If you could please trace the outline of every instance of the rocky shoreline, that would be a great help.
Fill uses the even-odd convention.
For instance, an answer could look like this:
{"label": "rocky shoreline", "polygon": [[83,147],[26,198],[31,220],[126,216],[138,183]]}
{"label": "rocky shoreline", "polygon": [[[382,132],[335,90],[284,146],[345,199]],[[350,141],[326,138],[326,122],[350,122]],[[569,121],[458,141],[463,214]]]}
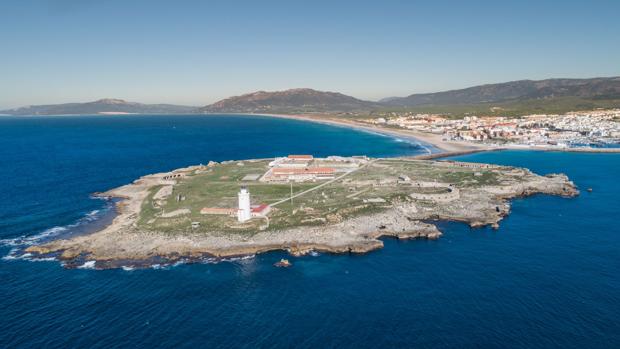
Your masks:
{"label": "rocky shoreline", "polygon": [[380,212],[349,218],[329,225],[301,226],[280,230],[258,232],[252,235],[234,234],[169,234],[142,230],[137,223],[142,205],[154,186],[173,185],[175,176],[193,171],[198,168],[194,166],[169,172],[145,176],[129,184],[98,195],[108,197],[123,198],[117,204],[118,214],[111,224],[102,230],[91,234],[58,240],[27,248],[26,252],[38,257],[56,257],[68,268],[87,265],[97,269],[116,268],[123,266],[144,267],[155,264],[171,264],[181,261],[218,260],[258,254],[270,251],[283,250],[294,256],[300,256],[314,252],[335,253],[366,253],[383,247],[382,237],[392,237],[400,239],[438,239],[442,234],[432,222],[443,220],[464,222],[473,227],[490,226],[497,228],[499,223],[510,211],[509,199],[538,193],[571,197],[579,194],[574,184],[564,175],[539,176],[520,168],[513,176],[525,176],[528,181],[518,185],[491,185],[480,188],[460,189],[458,200],[442,203],[431,209],[420,206],[416,201],[405,201],[393,203]]}

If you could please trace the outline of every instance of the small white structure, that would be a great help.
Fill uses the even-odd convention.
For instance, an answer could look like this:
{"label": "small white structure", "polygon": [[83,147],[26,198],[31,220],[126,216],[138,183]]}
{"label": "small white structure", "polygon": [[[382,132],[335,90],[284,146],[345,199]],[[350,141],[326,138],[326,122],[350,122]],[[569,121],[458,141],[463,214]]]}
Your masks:
{"label": "small white structure", "polygon": [[250,198],[250,194],[246,186],[242,186],[238,194],[239,205],[237,214],[239,222],[245,222],[251,219],[252,214],[251,213]]}
{"label": "small white structure", "polygon": [[242,179],[242,181],[254,181],[258,180],[261,176],[261,174],[246,174]]}

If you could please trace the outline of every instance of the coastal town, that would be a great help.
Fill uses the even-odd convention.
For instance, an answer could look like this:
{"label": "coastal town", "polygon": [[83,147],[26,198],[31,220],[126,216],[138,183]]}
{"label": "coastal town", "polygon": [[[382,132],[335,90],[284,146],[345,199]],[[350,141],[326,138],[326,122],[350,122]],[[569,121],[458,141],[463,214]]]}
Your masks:
{"label": "coastal town", "polygon": [[410,130],[439,135],[446,141],[462,141],[480,144],[501,146],[565,148],[584,147],[617,147],[620,143],[620,109],[609,109],[580,112],[571,112],[564,114],[536,114],[519,117],[491,116],[467,116],[461,119],[452,119],[442,114],[430,114],[390,112],[384,113],[379,117],[359,120],[370,125]]}

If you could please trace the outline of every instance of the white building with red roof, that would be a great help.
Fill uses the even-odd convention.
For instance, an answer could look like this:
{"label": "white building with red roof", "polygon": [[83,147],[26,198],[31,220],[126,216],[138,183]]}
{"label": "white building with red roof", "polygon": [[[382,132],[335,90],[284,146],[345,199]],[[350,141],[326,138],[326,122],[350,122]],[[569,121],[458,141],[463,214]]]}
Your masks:
{"label": "white building with red roof", "polygon": [[264,217],[268,215],[271,210],[270,206],[266,204],[262,204],[254,206],[251,209],[251,213],[252,217]]}

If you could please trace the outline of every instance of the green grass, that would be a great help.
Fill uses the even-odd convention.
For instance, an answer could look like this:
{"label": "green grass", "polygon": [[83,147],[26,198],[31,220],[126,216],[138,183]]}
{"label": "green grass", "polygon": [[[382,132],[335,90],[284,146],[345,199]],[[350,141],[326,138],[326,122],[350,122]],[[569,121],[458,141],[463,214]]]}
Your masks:
{"label": "green grass", "polygon": [[518,117],[533,114],[561,114],[572,111],[587,111],[599,108],[609,109],[614,108],[620,108],[620,99],[587,99],[576,97],[557,97],[559,98],[537,99],[533,99],[518,101],[510,101],[494,103],[466,104],[442,105],[427,105],[412,107],[398,107],[381,109],[364,114],[359,114],[358,118],[369,117],[376,118],[391,112],[402,113],[410,112],[417,113],[442,114],[450,118],[459,119],[469,115],[484,116],[501,116]]}
{"label": "green grass", "polygon": [[[499,175],[490,169],[475,169],[463,168],[427,161],[408,161],[396,159],[385,159],[375,163],[347,176],[345,180],[336,182],[296,198],[277,205],[269,216],[269,225],[267,229],[272,231],[298,226],[312,226],[333,223],[339,220],[381,211],[390,206],[392,202],[410,201],[409,193],[420,190],[411,186],[394,183],[400,174],[407,175],[414,181],[435,181],[452,184],[463,188],[497,183]],[[205,171],[184,178],[177,184],[161,208],[154,207],[153,196],[162,186],[154,187],[144,203],[138,224],[143,229],[173,234],[193,233],[216,234],[240,234],[250,236],[260,231],[267,224],[265,219],[254,219],[245,224],[239,224],[235,217],[199,214],[203,207],[237,208],[237,194],[241,185],[247,185],[251,194],[252,204],[271,203],[290,197],[291,186],[287,183],[242,182],[241,178],[250,173],[264,173],[267,169],[267,161],[260,161],[239,166],[235,163],[220,164]],[[190,209],[190,214],[176,217],[164,218],[159,216],[162,210],[168,213],[181,209]],[[293,192],[298,193],[314,187],[322,183],[293,183]],[[385,203],[364,203],[364,199],[383,198]],[[372,185],[389,178],[392,184],[382,185]],[[200,228],[191,229],[191,222],[200,222]],[[428,192],[436,192],[437,189],[429,188]],[[179,194],[184,200],[176,201]]]}
{"label": "green grass", "polygon": [[148,220],[152,218],[156,213],[160,212],[160,210],[153,208],[153,195],[163,186],[156,186],[150,189],[150,193],[147,197],[142,204],[141,209],[141,213],[137,223],[140,225],[145,224]]}

